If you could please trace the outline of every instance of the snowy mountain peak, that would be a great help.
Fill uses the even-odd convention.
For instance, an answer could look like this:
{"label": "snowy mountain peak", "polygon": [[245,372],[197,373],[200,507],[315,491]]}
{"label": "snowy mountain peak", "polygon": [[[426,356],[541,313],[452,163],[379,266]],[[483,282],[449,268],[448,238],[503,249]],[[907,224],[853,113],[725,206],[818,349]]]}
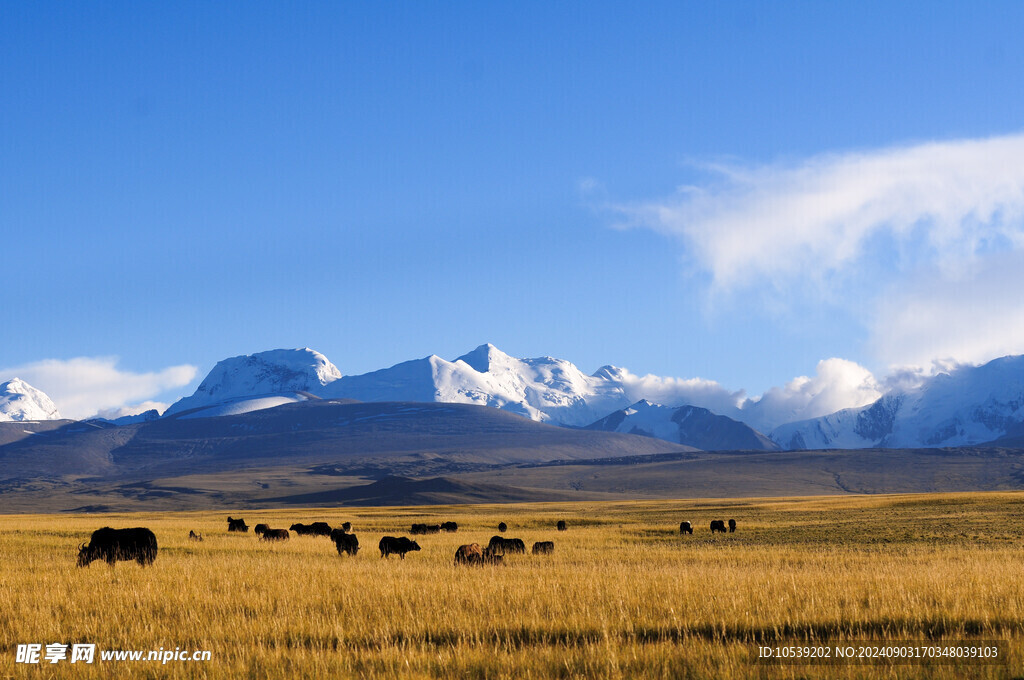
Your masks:
{"label": "snowy mountain peak", "polygon": [[340,372],[323,354],[308,348],[295,349],[280,349],[229,358],[217,363],[193,395],[179,400],[168,409],[165,415],[169,415],[193,408],[208,406],[261,395],[293,394],[300,392],[315,392],[342,377]]}
{"label": "snowy mountain peak", "polygon": [[457,358],[455,361],[462,361],[480,373],[489,373],[492,367],[508,367],[511,362],[516,361],[489,342],[479,346],[470,352]]}
{"label": "snowy mountain peak", "polygon": [[0,384],[0,421],[22,421],[59,420],[61,417],[55,405],[47,395],[18,378],[14,378],[6,382]]}

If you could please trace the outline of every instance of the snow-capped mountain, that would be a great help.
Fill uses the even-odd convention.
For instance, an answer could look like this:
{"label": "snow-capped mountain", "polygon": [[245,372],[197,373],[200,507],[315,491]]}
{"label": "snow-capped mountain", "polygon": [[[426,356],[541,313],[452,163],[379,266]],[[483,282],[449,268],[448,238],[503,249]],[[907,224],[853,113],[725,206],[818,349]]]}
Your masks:
{"label": "snow-capped mountain", "polygon": [[312,398],[355,400],[369,402],[438,402],[472,404],[501,409],[541,422],[564,426],[643,434],[704,449],[776,449],[771,441],[745,424],[692,405],[657,406],[645,400],[644,383],[624,369],[606,365],[590,376],[566,360],[545,357],[519,360],[486,343],[452,361],[433,355],[362,375],[344,376],[322,355],[309,349],[278,350],[228,359],[218,363],[192,396],[181,399],[164,414],[181,418],[200,418],[239,414]]}
{"label": "snow-capped mountain", "polygon": [[693,406],[668,407],[641,400],[625,409],[618,410],[590,425],[586,429],[608,431],[654,437],[706,450],[779,450],[778,445],[762,434],[742,423],[725,416],[716,415],[706,409]]}
{"label": "snow-capped mountain", "polygon": [[434,355],[421,359],[401,363],[393,367],[358,376],[346,376],[314,392],[324,398],[349,398],[364,401],[433,401],[484,405],[510,411],[537,421],[570,426],[585,426],[611,411],[627,406],[637,400],[617,378],[620,369],[605,366],[593,375],[587,375],[568,361],[546,357],[530,359],[514,359],[487,343],[451,362]]}
{"label": "snow-capped mountain", "polygon": [[58,409],[46,394],[16,377],[6,382],[0,384],[0,421],[24,421],[57,420],[61,419]]}
{"label": "snow-capped mountain", "polygon": [[890,392],[871,405],[855,409],[847,409],[819,418],[782,425],[771,432],[771,439],[787,449],[884,447],[893,448],[957,446],[984,443],[1019,431],[1024,421],[1024,356],[1007,356],[977,367],[965,366],[933,376],[914,389]]}
{"label": "snow-capped mountain", "polygon": [[567,360],[545,357],[519,360],[504,353],[489,343],[451,361],[433,355],[365,374],[341,377],[339,370],[322,355],[310,349],[276,350],[219,361],[194,394],[171,405],[164,416],[201,417],[237,414],[310,398],[351,399],[362,401],[441,402],[484,405],[512,412],[536,421],[572,427],[584,427],[614,411],[625,408],[646,397],[643,382],[624,369],[605,365],[589,376]]}
{"label": "snow-capped mountain", "polygon": [[205,378],[193,395],[181,399],[168,408],[164,415],[173,415],[188,410],[203,408],[204,415],[215,416],[237,414],[297,401],[302,401],[328,384],[341,378],[341,373],[323,354],[307,348],[289,350],[281,349],[234,357],[220,361]]}

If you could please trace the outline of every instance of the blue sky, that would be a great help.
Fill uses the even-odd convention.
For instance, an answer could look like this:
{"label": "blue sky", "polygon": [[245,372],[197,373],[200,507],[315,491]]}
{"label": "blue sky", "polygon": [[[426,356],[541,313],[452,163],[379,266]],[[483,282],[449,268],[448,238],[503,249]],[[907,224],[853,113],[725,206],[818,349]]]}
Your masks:
{"label": "blue sky", "polygon": [[[640,374],[707,378],[754,396],[816,372],[819,361],[836,357],[866,368],[881,391],[887,375],[940,360],[976,362],[1024,349],[1021,285],[1024,101],[1021,3],[649,3],[637,8],[615,3],[35,3],[0,5],[0,230],[5,274],[0,379],[17,374],[68,405],[89,395],[104,408],[152,400],[168,402],[188,392],[220,358],[280,347],[314,347],[351,375],[434,353],[450,359],[488,341],[512,355],[567,358],[588,372],[610,362]],[[835,380],[864,380],[857,370]]]}

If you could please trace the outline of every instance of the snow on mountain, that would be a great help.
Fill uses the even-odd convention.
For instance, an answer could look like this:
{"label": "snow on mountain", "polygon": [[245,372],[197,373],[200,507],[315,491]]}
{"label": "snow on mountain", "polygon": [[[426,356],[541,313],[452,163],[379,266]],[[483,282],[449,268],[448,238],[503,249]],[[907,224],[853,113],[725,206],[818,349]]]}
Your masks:
{"label": "snow on mountain", "polygon": [[618,410],[590,425],[586,429],[634,434],[658,438],[706,450],[717,449],[744,450],[778,450],[778,446],[762,434],[742,423],[725,416],[716,415],[706,409],[693,406],[670,407],[654,404],[645,399],[639,401],[625,409]]}
{"label": "snow on mountain", "polygon": [[[341,372],[320,353],[308,348],[298,349],[281,349],[234,357],[218,362],[193,394],[178,401],[168,408],[164,415],[173,415],[186,410],[209,407],[234,401],[251,400],[255,397],[282,396],[293,401],[305,398],[301,393],[312,393],[341,378]],[[250,404],[255,409],[269,407],[260,404],[267,404],[258,400]]]}
{"label": "snow on mountain", "polygon": [[26,421],[57,420],[62,419],[56,406],[46,394],[16,377],[6,382],[0,384],[0,421]]}
{"label": "snow on mountain", "polygon": [[1024,421],[1024,356],[1008,356],[977,366],[964,366],[933,376],[916,388],[891,392],[870,405],[855,409],[847,409],[819,418],[782,425],[771,432],[770,437],[783,447],[792,449],[889,447],[894,448],[959,446],[989,442],[1019,429]]}
{"label": "snow on mountain", "polygon": [[593,375],[586,375],[570,362],[552,358],[516,359],[502,352],[492,345],[485,344],[451,362],[435,356],[402,363],[389,368],[358,376],[347,376],[314,392],[324,398],[348,398],[366,401],[434,401],[485,405],[510,411],[537,421],[582,427],[613,410],[627,406],[634,401],[615,378],[619,369],[604,367]]}
{"label": "snow on mountain", "polygon": [[298,393],[291,394],[269,395],[250,398],[241,398],[196,409],[179,416],[179,419],[185,420],[195,418],[215,417],[237,415],[302,401],[307,401],[308,397]]}
{"label": "snow on mountain", "polygon": [[[241,413],[310,398],[348,398],[362,401],[445,402],[483,405],[506,410],[537,421],[566,426],[643,433],[700,448],[771,448],[757,431],[742,423],[758,422],[760,402],[738,402],[712,383],[632,375],[625,369],[605,365],[589,376],[568,361],[548,357],[517,359],[486,343],[451,362],[433,355],[362,375],[345,376],[321,354],[310,349],[278,350],[227,359],[217,364],[193,395],[172,405],[164,416],[193,411],[195,417]],[[981,443],[1024,431],[1024,356],[1001,358],[980,367],[963,367],[932,377],[917,387],[892,391],[871,404],[776,427],[769,437],[782,448],[938,447]],[[700,445],[692,438],[708,437]]]}
{"label": "snow on mountain", "polygon": [[624,408],[644,396],[626,384],[627,370],[605,366],[588,376],[569,361],[547,357],[517,360],[487,343],[450,362],[434,355],[365,374],[345,377],[324,356],[312,350],[276,350],[219,361],[194,394],[178,401],[166,411],[165,417],[193,410],[196,417],[241,412],[274,406],[282,399],[293,401],[311,396],[328,399],[345,398],[367,401],[447,402],[483,405],[503,409],[537,421],[582,428],[614,410]]}

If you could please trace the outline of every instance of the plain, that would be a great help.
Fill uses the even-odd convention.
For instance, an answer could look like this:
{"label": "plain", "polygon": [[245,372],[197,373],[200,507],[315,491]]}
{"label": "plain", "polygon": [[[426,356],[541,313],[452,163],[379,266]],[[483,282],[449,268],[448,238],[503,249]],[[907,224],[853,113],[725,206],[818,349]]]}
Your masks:
{"label": "plain", "polygon": [[[413,507],[246,510],[75,515],[0,515],[0,676],[96,678],[130,674],[139,677],[518,677],[699,678],[784,677],[1011,677],[1024,673],[1024,591],[1020,578],[1024,532],[1024,493],[953,494]],[[751,658],[756,643],[865,640],[1004,640],[999,664],[769,666]],[[17,644],[93,643],[100,649],[211,650],[211,661],[56,663],[38,667],[14,663]],[[76,548],[101,526],[152,528],[161,544],[156,562],[148,569],[124,562],[75,567]],[[298,521],[351,522],[362,548],[357,557],[339,556],[328,538],[294,536],[286,543],[260,543],[253,533],[227,533],[227,515],[283,529]],[[555,542],[552,556],[510,555],[500,567],[456,567],[452,557],[461,543],[487,543],[501,520],[510,526],[504,536]],[[382,535],[407,535],[411,523],[457,521],[459,532],[417,536],[422,551],[381,560],[376,545]],[[711,535],[710,520],[735,518],[737,532]],[[693,536],[678,534],[683,519],[694,523]],[[205,535],[202,543],[188,540],[190,529]],[[555,531],[559,519],[567,520],[568,531]]]}

